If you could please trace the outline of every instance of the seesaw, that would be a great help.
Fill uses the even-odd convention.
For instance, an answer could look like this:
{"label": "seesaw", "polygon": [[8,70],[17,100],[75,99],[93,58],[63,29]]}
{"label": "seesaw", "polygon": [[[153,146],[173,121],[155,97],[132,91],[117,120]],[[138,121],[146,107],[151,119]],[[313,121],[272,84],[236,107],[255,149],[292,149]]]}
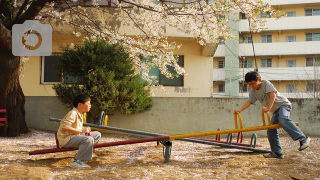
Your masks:
{"label": "seesaw", "polygon": [[[165,135],[151,133],[147,132],[132,130],[119,128],[107,126],[102,126],[102,118],[100,117],[99,125],[87,123],[82,124],[85,126],[88,126],[94,128],[107,130],[137,134],[149,136],[153,136],[153,138],[145,138],[133,140],[121,141],[115,142],[94,144],[94,148],[97,148],[122,145],[141,143],[160,141],[163,145],[163,154],[165,159],[164,163],[168,163],[171,154],[172,140],[181,140],[191,142],[213,145],[215,145],[227,148],[231,148],[242,149],[257,152],[268,153],[272,151],[261,149],[255,148],[256,140],[256,135],[252,136],[251,141],[250,147],[244,146],[235,145],[231,144],[231,140],[227,143],[223,143],[213,142],[209,140],[198,139],[194,139],[194,137],[199,137],[204,136],[215,135],[228,134],[228,140],[230,134],[235,133],[272,129],[281,128],[281,124],[276,124],[272,125],[270,119],[269,113],[266,113],[268,118],[268,126],[265,122],[264,114],[262,111],[262,116],[263,126],[260,126],[244,128],[243,129],[242,120],[240,113],[234,115],[235,125],[235,129],[224,130],[196,133],[169,136]],[[59,148],[57,138],[56,140],[57,144],[57,148],[31,151],[30,150],[29,155],[43,154],[50,153],[69,151],[77,150],[79,148]],[[50,118],[51,122],[52,121],[60,122],[62,119]],[[238,126],[237,119],[237,115],[239,117],[239,121],[240,129]],[[254,137],[254,147],[251,146]],[[297,122],[294,124],[299,125]]]}

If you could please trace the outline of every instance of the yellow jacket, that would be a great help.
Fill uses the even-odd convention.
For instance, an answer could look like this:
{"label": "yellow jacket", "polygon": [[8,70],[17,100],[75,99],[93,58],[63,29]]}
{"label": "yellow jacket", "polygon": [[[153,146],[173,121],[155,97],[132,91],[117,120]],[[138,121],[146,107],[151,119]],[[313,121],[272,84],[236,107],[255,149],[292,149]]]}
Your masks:
{"label": "yellow jacket", "polygon": [[72,136],[77,136],[82,134],[80,133],[79,133],[76,135],[70,132],[63,130],[64,127],[70,127],[70,126],[77,129],[82,129],[83,125],[83,114],[80,113],[77,108],[74,108],[70,111],[69,111],[60,123],[60,126],[57,133],[57,137],[59,142],[59,146],[62,147],[69,141]]}

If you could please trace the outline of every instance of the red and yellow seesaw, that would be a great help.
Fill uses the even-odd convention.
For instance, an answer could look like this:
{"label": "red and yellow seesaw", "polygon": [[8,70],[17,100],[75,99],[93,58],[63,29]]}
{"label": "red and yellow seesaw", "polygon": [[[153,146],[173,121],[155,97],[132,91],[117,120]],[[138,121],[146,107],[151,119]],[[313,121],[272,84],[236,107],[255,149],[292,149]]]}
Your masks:
{"label": "red and yellow seesaw", "polygon": [[[266,113],[268,120],[268,125],[266,125],[265,120],[264,114],[262,111],[262,117],[263,125],[261,126],[243,128],[242,119],[240,113],[234,115],[235,129],[223,130],[214,131],[208,132],[196,133],[177,135],[172,135],[170,136],[140,131],[119,128],[107,126],[102,126],[103,116],[100,116],[100,120],[99,125],[87,123],[84,123],[84,126],[88,126],[100,130],[105,130],[137,134],[149,136],[154,136],[156,137],[122,141],[105,143],[94,144],[94,148],[106,147],[124,145],[140,143],[160,141],[163,145],[163,154],[165,159],[165,163],[169,162],[169,159],[171,154],[172,140],[182,140],[190,142],[200,143],[221,146],[221,147],[241,149],[253,151],[267,153],[271,151],[265,150],[252,147],[252,137],[250,147],[244,146],[234,145],[230,143],[223,143],[213,142],[209,140],[204,140],[194,139],[190,137],[197,137],[215,135],[228,134],[255,131],[270,129],[274,129],[281,128],[281,124],[271,124],[269,112]],[[37,150],[29,152],[29,155],[52,153],[60,152],[77,150],[79,148],[59,148],[59,143],[56,137],[57,148]],[[59,122],[62,119],[50,118],[51,121]],[[104,121],[104,125],[106,125],[107,116],[105,116]],[[239,117],[239,128],[237,121]],[[295,122],[296,126],[300,123]]]}

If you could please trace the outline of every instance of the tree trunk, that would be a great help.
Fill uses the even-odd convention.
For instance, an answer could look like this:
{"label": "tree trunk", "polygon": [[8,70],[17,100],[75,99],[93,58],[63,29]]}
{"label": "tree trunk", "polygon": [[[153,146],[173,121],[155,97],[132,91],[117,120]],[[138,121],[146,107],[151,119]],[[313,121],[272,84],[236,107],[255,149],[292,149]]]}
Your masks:
{"label": "tree trunk", "polygon": [[29,132],[26,124],[25,117],[25,107],[24,109],[25,101],[25,97],[21,87],[19,79],[20,73],[20,57],[13,56],[11,51],[6,51],[0,48],[0,109],[7,109],[7,120],[6,125],[0,128],[0,136],[8,136],[13,137],[18,136],[22,133],[26,133]]}

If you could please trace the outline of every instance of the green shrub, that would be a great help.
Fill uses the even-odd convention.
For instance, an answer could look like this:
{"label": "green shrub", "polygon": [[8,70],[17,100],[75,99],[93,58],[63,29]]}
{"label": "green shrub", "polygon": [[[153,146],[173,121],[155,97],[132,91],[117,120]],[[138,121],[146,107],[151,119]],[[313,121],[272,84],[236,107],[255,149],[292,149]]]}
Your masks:
{"label": "green shrub", "polygon": [[92,109],[89,114],[96,119],[100,114],[101,111],[108,113],[119,110],[123,114],[131,114],[140,112],[152,108],[152,98],[148,84],[142,80],[139,74],[135,73],[133,61],[131,59],[128,52],[123,47],[118,44],[111,44],[103,40],[91,41],[93,40],[85,40],[83,45],[75,45],[72,49],[68,46],[62,46],[61,49],[65,52],[59,57],[60,63],[57,69],[62,70],[63,74],[64,83],[58,84],[53,87],[58,97],[62,103],[70,107],[73,97],[79,94],[88,94],[91,98]]}

